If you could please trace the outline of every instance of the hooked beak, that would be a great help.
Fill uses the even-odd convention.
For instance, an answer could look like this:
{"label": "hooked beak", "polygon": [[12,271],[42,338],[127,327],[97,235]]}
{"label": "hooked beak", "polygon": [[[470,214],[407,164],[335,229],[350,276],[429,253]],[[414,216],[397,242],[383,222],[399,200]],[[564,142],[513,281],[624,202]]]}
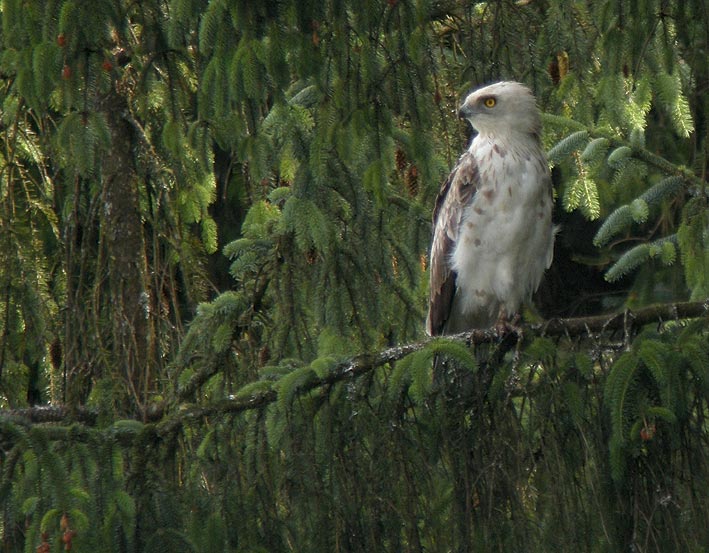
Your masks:
{"label": "hooked beak", "polygon": [[469,119],[473,114],[473,112],[469,105],[465,104],[464,104],[459,107],[458,114],[459,118],[465,119]]}

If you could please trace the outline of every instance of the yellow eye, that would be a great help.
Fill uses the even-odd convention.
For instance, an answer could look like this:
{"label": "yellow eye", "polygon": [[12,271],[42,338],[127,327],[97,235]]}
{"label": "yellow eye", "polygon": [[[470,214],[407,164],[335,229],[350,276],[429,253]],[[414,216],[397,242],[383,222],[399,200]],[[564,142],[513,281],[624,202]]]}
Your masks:
{"label": "yellow eye", "polygon": [[496,105],[496,101],[494,97],[489,97],[484,100],[484,104],[487,108],[491,108],[495,106]]}

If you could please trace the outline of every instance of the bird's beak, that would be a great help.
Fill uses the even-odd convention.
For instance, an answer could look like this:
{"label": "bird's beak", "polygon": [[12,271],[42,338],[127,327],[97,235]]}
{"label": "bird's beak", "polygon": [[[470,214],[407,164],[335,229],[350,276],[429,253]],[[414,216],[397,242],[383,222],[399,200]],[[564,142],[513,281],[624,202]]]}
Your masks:
{"label": "bird's beak", "polygon": [[459,118],[466,119],[470,118],[473,115],[472,110],[468,104],[464,104],[459,107],[458,114]]}

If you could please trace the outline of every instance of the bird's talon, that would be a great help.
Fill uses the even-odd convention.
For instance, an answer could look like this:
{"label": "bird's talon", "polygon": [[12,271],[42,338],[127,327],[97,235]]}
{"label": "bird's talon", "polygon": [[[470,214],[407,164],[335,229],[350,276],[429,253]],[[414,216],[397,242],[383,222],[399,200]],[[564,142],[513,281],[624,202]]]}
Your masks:
{"label": "bird's talon", "polygon": [[494,328],[499,338],[501,338],[510,333],[519,333],[521,329],[519,325],[521,318],[518,313],[513,316],[511,320],[508,320],[505,313],[501,312],[495,325]]}

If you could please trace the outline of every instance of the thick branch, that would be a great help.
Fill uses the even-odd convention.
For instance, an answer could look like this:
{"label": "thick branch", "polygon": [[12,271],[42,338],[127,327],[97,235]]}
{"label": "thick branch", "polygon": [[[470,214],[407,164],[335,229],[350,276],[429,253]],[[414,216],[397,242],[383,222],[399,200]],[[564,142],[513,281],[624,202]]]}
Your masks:
{"label": "thick branch", "polygon": [[28,425],[35,424],[65,422],[78,422],[90,426],[95,425],[97,418],[97,413],[91,410],[80,408],[77,410],[72,410],[62,405],[46,405],[8,410],[0,410],[0,418],[11,421],[18,421]]}
{"label": "thick branch", "polygon": [[566,319],[554,319],[530,326],[530,330],[541,335],[578,337],[588,333],[597,333],[606,331],[629,330],[653,323],[661,324],[665,322],[683,319],[693,319],[709,315],[709,298],[701,302],[688,302],[669,304],[660,304],[646,307],[636,311],[627,310],[613,315],[603,315]]}
{"label": "thick branch", "polygon": [[[618,314],[566,319],[554,319],[540,323],[521,326],[518,335],[531,336],[583,337],[622,330],[629,334],[646,324],[660,324],[671,321],[709,316],[709,298],[703,302],[691,302],[650,306],[636,311],[626,311]],[[312,378],[299,388],[301,393],[363,375],[389,363],[399,360],[414,352],[422,350],[436,338],[428,338],[421,341],[390,348],[377,353],[360,355],[336,365],[324,376]],[[166,437],[181,428],[186,421],[219,414],[236,413],[265,407],[277,400],[277,390],[271,389],[250,396],[226,400],[203,406],[193,405],[169,414],[156,414],[155,420],[162,418],[155,429],[159,437]],[[0,411],[0,418],[23,419],[29,423],[61,422],[66,424],[77,420],[90,426],[95,419],[87,412],[72,412],[62,407],[41,407],[4,411]],[[471,344],[494,343],[500,340],[499,334],[493,330],[476,330],[446,337],[451,340]]]}

